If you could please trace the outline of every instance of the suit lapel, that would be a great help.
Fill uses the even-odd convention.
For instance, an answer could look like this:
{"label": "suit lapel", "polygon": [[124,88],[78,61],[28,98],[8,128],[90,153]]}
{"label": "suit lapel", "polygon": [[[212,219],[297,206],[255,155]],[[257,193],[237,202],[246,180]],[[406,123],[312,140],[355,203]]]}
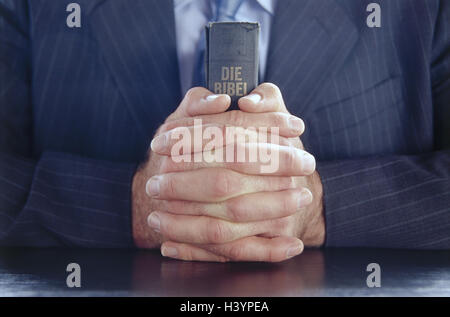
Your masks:
{"label": "suit lapel", "polygon": [[152,133],[149,122],[162,122],[177,106],[181,98],[180,93],[179,74],[176,47],[173,1],[145,0],[102,0],[92,11],[89,18],[94,36],[98,42],[106,63],[115,81],[144,137],[149,137]]}
{"label": "suit lapel", "polygon": [[[92,10],[89,18],[93,34],[98,42],[106,63],[137,124],[145,137],[151,135],[149,120],[163,122],[167,115],[175,109],[181,99],[176,46],[173,1],[143,0],[100,0]],[[284,0],[278,2],[274,18],[265,80],[276,84],[281,88],[288,107],[296,107],[297,111],[305,112],[325,80],[339,69],[352,50],[359,37],[358,30],[341,6],[334,0]]]}
{"label": "suit lapel", "polygon": [[296,112],[306,113],[305,112],[325,80],[339,69],[352,50],[358,39],[359,35],[356,27],[345,12],[335,0],[284,0],[278,2],[272,27],[271,39],[266,76],[266,80],[277,84],[281,89],[288,107],[295,108]]}

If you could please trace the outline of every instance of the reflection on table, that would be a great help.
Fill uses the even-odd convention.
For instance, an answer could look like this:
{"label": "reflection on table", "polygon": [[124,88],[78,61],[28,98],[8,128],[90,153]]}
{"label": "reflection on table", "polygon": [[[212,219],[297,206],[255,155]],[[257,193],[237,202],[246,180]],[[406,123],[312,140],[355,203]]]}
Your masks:
{"label": "reflection on table", "polygon": [[[164,258],[156,251],[131,250],[59,249],[0,249],[0,296],[7,296],[450,296],[450,251],[419,251],[368,249],[341,249],[307,250],[301,255],[291,260],[280,263],[215,263],[183,262]],[[66,286],[67,265],[74,262],[81,266],[81,289],[71,289]],[[380,288],[369,288],[366,283],[366,278],[370,273],[365,270],[369,263],[378,263],[381,268],[381,279],[382,283]]]}

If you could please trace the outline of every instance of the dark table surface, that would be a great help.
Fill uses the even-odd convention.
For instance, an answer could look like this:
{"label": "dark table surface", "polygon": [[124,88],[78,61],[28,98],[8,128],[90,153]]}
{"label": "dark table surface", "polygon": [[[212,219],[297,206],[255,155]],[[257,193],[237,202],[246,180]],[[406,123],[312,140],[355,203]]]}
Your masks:
{"label": "dark table surface", "polygon": [[[301,255],[288,261],[274,264],[264,263],[206,263],[177,261],[163,258],[155,251],[122,250],[68,249],[4,249],[0,250],[0,296],[434,296],[450,296],[450,251],[421,251],[366,249],[341,249],[307,250]],[[81,266],[81,288],[68,288],[66,284],[66,266],[74,262]],[[367,276],[371,273],[366,270],[368,263],[378,263],[381,268],[381,288],[369,288],[366,284]]]}

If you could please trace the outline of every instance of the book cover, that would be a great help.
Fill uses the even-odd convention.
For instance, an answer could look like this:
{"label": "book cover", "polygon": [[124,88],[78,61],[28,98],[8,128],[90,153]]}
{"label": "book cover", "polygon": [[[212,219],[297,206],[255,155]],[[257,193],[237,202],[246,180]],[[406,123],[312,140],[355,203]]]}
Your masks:
{"label": "book cover", "polygon": [[258,74],[259,56],[258,52],[259,34],[260,28],[259,23],[241,22],[211,22],[206,27],[206,41],[205,68],[207,88],[211,91],[217,94],[229,94],[233,102],[229,110],[238,109],[237,102],[239,98],[248,94],[258,85]]}

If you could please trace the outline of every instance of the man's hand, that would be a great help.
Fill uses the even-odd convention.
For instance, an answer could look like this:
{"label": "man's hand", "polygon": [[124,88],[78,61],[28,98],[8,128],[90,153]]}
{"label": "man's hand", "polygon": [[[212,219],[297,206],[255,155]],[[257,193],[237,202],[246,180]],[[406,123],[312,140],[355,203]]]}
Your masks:
{"label": "man's hand", "polygon": [[[234,204],[239,207],[245,217],[253,217],[254,222],[259,219],[278,218],[291,214],[301,205],[309,203],[311,196],[309,191],[293,190],[294,183],[292,177],[272,177],[266,178],[259,176],[241,175],[226,168],[210,168],[197,171],[191,167],[178,165],[178,170],[192,170],[189,172],[167,173],[172,164],[163,163],[172,161],[152,153],[149,162],[136,174],[133,186],[134,205],[133,230],[136,244],[141,247],[155,247],[167,237],[172,237],[174,241],[184,241],[190,235],[197,240],[186,240],[194,243],[216,241],[223,242],[222,237],[214,232],[209,234],[213,240],[198,241],[205,234],[199,231],[209,226],[204,226],[205,221],[219,221],[213,213],[210,218],[197,216],[192,226],[186,222],[183,227],[189,227],[194,233],[179,233],[179,238],[148,230],[144,221],[150,210],[167,211],[167,200],[160,200],[168,196],[173,204],[184,204],[182,211],[189,214],[188,204],[195,208],[193,201],[215,201],[215,206],[219,205],[217,200],[223,199],[223,188],[217,186],[228,180],[236,183],[228,188],[234,190],[228,204]],[[221,246],[231,248],[234,255],[237,248],[242,249],[242,245],[247,248],[257,248],[261,244],[260,261],[279,261],[285,259],[288,253],[290,257],[301,252],[302,248],[301,240],[287,236],[274,239],[263,238],[238,241],[242,236],[251,236],[259,233],[271,236],[281,235],[268,222],[254,229],[251,224],[242,225],[240,234],[234,225],[230,227],[238,234],[231,238],[231,244]],[[223,113],[229,107],[229,98],[222,96],[205,98],[211,94],[207,89],[196,88],[190,91],[176,112],[170,116],[157,135],[161,135],[170,126],[182,121],[184,125],[200,112],[207,115],[201,115],[206,121],[216,122],[222,120],[226,124],[227,118],[216,118],[207,114],[216,112],[226,116],[233,112]],[[234,122],[239,121],[242,125],[249,124],[255,125],[278,126],[282,135],[280,139],[283,144],[289,143],[286,138],[300,135],[304,128],[303,122],[296,117],[280,113],[262,114],[245,114],[239,110],[239,119],[236,114]],[[283,168],[279,171],[280,175],[301,175],[314,171],[314,159],[304,151],[292,151],[285,147],[282,157],[290,162],[289,166],[282,164]],[[252,206],[254,201],[261,201],[261,213],[247,216],[248,208]],[[291,225],[287,220],[279,220],[279,232]],[[166,173],[157,178],[159,186],[155,185],[155,177],[148,182],[152,175]],[[142,191],[147,186],[147,192],[153,195],[153,199],[145,196]],[[247,251],[248,260],[255,259],[255,255]],[[164,217],[171,214],[160,213],[153,214],[150,220],[160,214]],[[206,179],[220,180],[213,183],[201,182]],[[156,187],[160,190],[157,195],[153,193]],[[232,222],[223,221],[225,227]],[[244,170],[251,166],[240,165]],[[273,205],[262,203],[269,200]],[[274,199],[269,197],[274,190]],[[266,210],[266,218],[264,215],[262,207]],[[266,257],[261,256],[265,249]],[[219,231],[221,224],[215,226]],[[243,183],[240,187],[236,182]],[[253,170],[257,167],[254,163]]]}
{"label": "man's hand", "polygon": [[[295,177],[297,187],[304,187],[310,189],[314,197],[313,202],[295,214],[297,226],[297,237],[303,240],[306,246],[319,247],[323,245],[325,241],[325,220],[323,212],[323,191],[321,179],[317,171],[305,177]],[[239,106],[241,110],[250,113],[279,112],[289,114],[279,89],[276,85],[269,83],[264,83],[257,87],[250,95],[239,100]],[[293,146],[299,149],[305,150],[300,138],[296,138],[290,139]]]}
{"label": "man's hand", "polygon": [[[147,194],[162,202],[149,218],[150,225],[168,239],[162,246],[162,254],[180,259],[222,261],[230,260],[265,261],[280,261],[300,253],[304,247],[298,237],[304,238],[309,245],[321,245],[324,239],[323,218],[321,211],[321,185],[317,173],[309,177],[292,177],[309,175],[314,172],[315,164],[314,158],[305,152],[298,136],[303,132],[304,126],[301,120],[288,114],[278,88],[269,84],[263,84],[256,89],[253,94],[240,100],[241,111],[199,116],[207,123],[223,127],[230,123],[239,123],[242,127],[255,126],[278,126],[280,130],[280,169],[270,176],[258,175],[258,163],[229,163],[221,164],[191,163],[174,163],[169,156],[162,159],[161,168],[164,173],[150,179],[147,185]],[[152,148],[162,155],[168,155],[172,145],[170,135],[171,131],[181,126],[192,126],[193,118],[184,118],[177,120],[170,120],[163,126],[152,144]],[[312,208],[305,208],[313,199],[308,187],[313,188],[320,198],[315,200]]]}
{"label": "man's hand", "polygon": [[[134,241],[137,247],[144,248],[155,248],[161,246],[162,238],[160,234],[149,229],[147,222],[148,215],[151,210],[157,209],[159,202],[152,199],[145,193],[146,184],[152,176],[161,173],[161,163],[163,157],[155,153],[149,153],[149,158],[146,163],[139,167],[134,177],[132,187],[132,229]],[[186,95],[184,99],[175,112],[167,118],[166,123],[183,118],[189,118],[197,115],[204,114],[222,112],[226,111],[230,105],[230,97],[226,95],[212,95],[207,89],[192,89]],[[194,99],[195,101],[195,107],[191,106]]]}

